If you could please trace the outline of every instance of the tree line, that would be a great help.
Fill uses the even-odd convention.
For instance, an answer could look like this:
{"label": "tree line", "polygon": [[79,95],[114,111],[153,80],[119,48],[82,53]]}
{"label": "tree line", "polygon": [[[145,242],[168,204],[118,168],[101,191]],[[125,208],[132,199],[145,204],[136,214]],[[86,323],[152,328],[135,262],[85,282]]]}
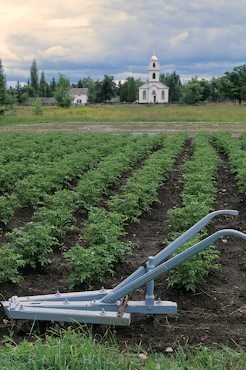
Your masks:
{"label": "tree line", "polygon": [[[102,103],[109,102],[114,98],[121,102],[127,102],[129,103],[138,101],[138,89],[145,82],[140,79],[129,77],[123,82],[116,83],[113,76],[105,75],[103,79],[94,81],[91,77],[86,77],[80,80],[76,83],[71,84],[67,77],[61,74],[56,82],[54,77],[50,82],[46,81],[45,72],[43,71],[39,74],[37,63],[35,58],[30,67],[30,77],[25,85],[21,85],[18,81],[15,87],[7,87],[3,64],[0,58],[0,114],[5,106],[16,104],[26,104],[30,98],[35,98],[39,97],[44,98],[54,97],[58,105],[65,107],[71,105],[71,101],[70,91],[71,87],[88,88],[89,93],[88,98],[88,103]],[[240,103],[246,99],[246,64],[235,67],[231,72],[225,72],[223,76],[209,80],[202,78],[194,77],[188,81],[182,83],[180,76],[175,72],[163,74],[160,75],[160,81],[169,87],[169,99],[170,103],[176,103],[195,104],[203,102],[222,102],[228,100]]]}

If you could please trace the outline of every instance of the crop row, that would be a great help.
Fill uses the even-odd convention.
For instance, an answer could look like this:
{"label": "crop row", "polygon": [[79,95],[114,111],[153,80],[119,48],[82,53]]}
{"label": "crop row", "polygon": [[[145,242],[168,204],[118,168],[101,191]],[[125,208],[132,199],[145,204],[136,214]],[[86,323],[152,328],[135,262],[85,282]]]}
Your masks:
{"label": "crop row", "polygon": [[120,193],[112,197],[108,203],[108,210],[99,207],[90,209],[85,227],[85,235],[81,241],[90,244],[86,249],[78,243],[64,254],[72,270],[71,277],[71,284],[76,284],[93,279],[95,277],[100,279],[107,272],[113,272],[114,263],[120,259],[129,247],[120,239],[124,234],[124,226],[131,221],[138,221],[141,214],[148,211],[152,203],[158,199],[158,189],[168,176],[172,169],[175,161],[182,149],[186,139],[186,135],[182,134],[178,134],[168,139],[165,144],[164,148],[159,150],[151,155],[145,162],[143,166],[133,174],[122,188]]}
{"label": "crop row", "polygon": [[235,174],[235,177],[241,191],[246,195],[246,135],[243,135],[241,141],[232,138],[229,133],[220,133],[214,135],[213,138],[216,145],[222,151],[226,154],[229,160],[229,163],[233,173]]}
{"label": "crop row", "polygon": [[[70,227],[73,221],[73,215],[76,210],[85,204],[93,206],[106,190],[107,186],[113,182],[136,161],[149,154],[150,150],[162,145],[164,136],[160,135],[152,138],[146,136],[142,137],[136,138],[127,145],[120,149],[119,153],[110,154],[103,159],[96,168],[87,173],[81,178],[73,191],[66,189],[57,192],[53,195],[47,195],[44,201],[44,206],[34,212],[33,220],[22,228],[14,229],[9,236],[11,243],[2,247],[0,251],[2,264],[0,268],[0,276],[1,280],[6,280],[17,281],[20,277],[18,268],[28,265],[35,267],[37,263],[43,266],[49,262],[48,257],[53,248],[61,243],[62,238]],[[98,190],[92,194],[95,195],[88,200],[88,194],[93,187]],[[16,258],[15,266],[11,264],[12,258]]]}
{"label": "crop row", "polygon": [[[74,137],[65,139],[59,136],[56,141],[50,141],[48,136],[45,142],[38,142],[38,145],[33,144],[25,141],[25,136],[22,140],[22,147],[17,156],[16,160],[12,159],[12,160],[0,165],[0,186],[1,194],[11,191],[14,191],[16,187],[16,179],[18,183],[22,179],[29,177],[32,179],[32,177],[44,171],[52,171],[54,167],[58,166],[62,160],[69,160],[70,157],[74,158],[80,152],[90,150],[107,142],[107,141],[112,142],[112,138],[108,137],[107,140],[104,136],[101,135],[97,136],[78,136],[79,138]],[[7,150],[8,151],[12,150],[14,156],[16,154],[16,150],[11,144],[8,149],[3,152],[3,157]],[[25,152],[26,156],[22,153]]]}
{"label": "crop row", "polygon": [[122,147],[128,142],[128,138],[119,136],[113,140],[94,140],[94,148],[88,147],[77,152],[67,155],[55,163],[41,165],[37,165],[34,173],[24,177],[24,178],[16,181],[13,193],[0,196],[0,218],[3,223],[8,223],[17,208],[30,206],[35,207],[42,205],[45,197],[47,193],[51,193],[59,190],[63,188],[65,184],[75,178],[81,177],[84,173],[86,171],[95,166],[102,158],[110,153],[115,151]]}
{"label": "crop row", "polygon": [[[175,240],[179,235],[187,230],[200,219],[213,210],[214,203],[217,190],[215,182],[215,178],[220,161],[218,156],[213,148],[210,144],[206,135],[198,134],[193,142],[193,148],[194,152],[191,160],[186,162],[184,166],[183,183],[183,190],[181,194],[182,202],[183,206],[179,208],[175,208],[170,211],[168,217],[168,222],[172,227],[172,232],[168,237],[168,242]],[[198,284],[202,282],[209,272],[209,271],[218,267],[214,262],[219,256],[217,249],[212,246],[178,266],[176,269],[170,271],[168,277],[168,285],[172,286],[176,285],[185,287],[188,290],[195,291]],[[205,229],[203,233],[199,233],[177,251],[175,255],[201,240],[206,233]]]}

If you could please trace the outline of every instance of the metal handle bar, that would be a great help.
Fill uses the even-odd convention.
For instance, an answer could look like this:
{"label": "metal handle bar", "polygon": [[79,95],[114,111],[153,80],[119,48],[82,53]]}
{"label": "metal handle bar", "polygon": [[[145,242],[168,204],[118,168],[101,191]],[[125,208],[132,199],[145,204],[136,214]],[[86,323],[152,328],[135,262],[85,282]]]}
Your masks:
{"label": "metal handle bar", "polygon": [[[210,213],[204,217],[185,232],[161,251],[157,255],[153,257],[151,263],[156,266],[159,264],[176,250],[183,244],[189,240],[197,233],[203,228],[215,217],[221,215],[232,215],[236,216],[240,213],[236,210],[219,210]],[[111,292],[115,292],[124,286],[137,279],[141,276],[145,274],[146,270],[145,266],[140,266],[137,270],[119,284]]]}
{"label": "metal handle bar", "polygon": [[191,247],[175,256],[169,260],[156,267],[152,270],[146,273],[132,282],[120,288],[117,291],[109,293],[100,301],[106,303],[111,303],[115,302],[124,296],[128,294],[141,287],[150,281],[154,279],[163,273],[168,271],[188,259],[200,252],[204,249],[212,244],[218,239],[224,236],[232,235],[246,240],[246,234],[232,229],[225,229],[216,232],[203,240],[197,243]]}

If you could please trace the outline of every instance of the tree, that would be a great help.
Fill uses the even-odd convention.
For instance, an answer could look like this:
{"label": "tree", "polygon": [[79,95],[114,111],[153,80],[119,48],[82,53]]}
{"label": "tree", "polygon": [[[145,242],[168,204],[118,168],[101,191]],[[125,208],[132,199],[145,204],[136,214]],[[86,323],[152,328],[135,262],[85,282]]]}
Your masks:
{"label": "tree", "polygon": [[53,76],[51,83],[50,81],[49,89],[49,93],[50,95],[48,96],[54,96],[54,95],[56,88],[56,82],[54,77]]}
{"label": "tree", "polygon": [[88,88],[88,102],[93,103],[97,100],[95,98],[96,93],[95,88],[95,81],[90,77],[86,77],[81,80],[82,87],[87,88]]}
{"label": "tree", "polygon": [[124,83],[122,85],[120,82],[119,87],[119,89],[120,101],[131,102],[133,102],[137,100],[138,96],[138,89],[140,85],[139,80],[140,79],[135,80],[134,77],[128,77]]}
{"label": "tree", "polygon": [[172,102],[176,102],[180,100],[181,96],[181,89],[182,85],[181,82],[180,77],[174,70],[172,73],[162,74],[160,76],[160,81],[169,87],[169,101]]}
{"label": "tree", "polygon": [[101,101],[103,102],[107,102],[111,100],[111,98],[115,96],[116,94],[116,85],[114,81],[114,76],[104,75],[104,78],[101,83]]}
{"label": "tree", "polygon": [[72,98],[70,94],[70,82],[62,73],[61,75],[60,73],[58,82],[56,86],[55,93],[54,95],[58,106],[63,107],[68,107],[70,106],[72,102]]}
{"label": "tree", "polygon": [[242,100],[246,99],[246,64],[242,65],[234,68],[232,72],[225,72],[224,76],[222,76],[221,81],[221,86],[224,96],[234,101],[238,101],[240,105],[242,101]]}
{"label": "tree", "polygon": [[47,84],[45,79],[45,75],[44,71],[42,71],[40,79],[39,88],[39,96],[42,97],[46,97],[47,95]]}
{"label": "tree", "polygon": [[36,97],[38,94],[39,85],[38,76],[38,70],[36,60],[34,59],[30,68],[30,80],[31,92],[32,96]]}
{"label": "tree", "polygon": [[1,59],[0,60],[0,106],[3,105],[5,105],[6,101],[6,77],[5,77],[3,65]]}
{"label": "tree", "polygon": [[201,100],[204,101],[210,101],[211,99],[211,85],[209,81],[205,79],[201,79],[199,82],[203,90]]}
{"label": "tree", "polygon": [[197,103],[201,101],[203,96],[203,88],[197,78],[195,78],[197,77],[193,78],[185,84],[183,86],[181,92],[181,101],[187,104],[193,104]]}
{"label": "tree", "polygon": [[83,83],[81,79],[78,81],[77,87],[79,88],[83,88],[83,86],[84,88]]}

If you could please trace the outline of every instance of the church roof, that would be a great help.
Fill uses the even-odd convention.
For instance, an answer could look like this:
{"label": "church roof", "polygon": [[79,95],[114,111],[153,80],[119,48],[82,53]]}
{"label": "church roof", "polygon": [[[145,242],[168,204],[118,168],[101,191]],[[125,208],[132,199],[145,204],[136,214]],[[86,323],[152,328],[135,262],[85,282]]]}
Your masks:
{"label": "church roof", "polygon": [[152,82],[147,81],[147,82],[140,86],[140,89],[148,89],[152,87],[153,86],[157,87],[159,89],[169,89],[169,87],[164,84],[163,83],[158,81]]}

